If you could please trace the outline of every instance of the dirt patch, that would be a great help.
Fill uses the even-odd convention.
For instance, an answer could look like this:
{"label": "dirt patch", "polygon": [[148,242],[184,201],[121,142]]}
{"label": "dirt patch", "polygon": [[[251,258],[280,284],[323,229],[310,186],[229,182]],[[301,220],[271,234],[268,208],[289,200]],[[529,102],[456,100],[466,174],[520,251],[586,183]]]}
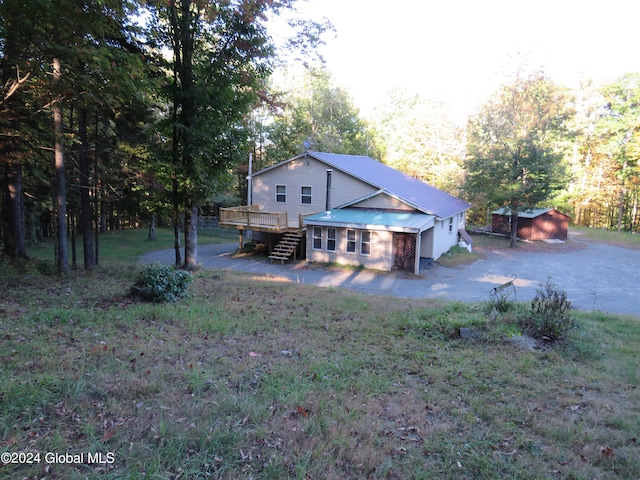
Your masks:
{"label": "dirt patch", "polygon": [[474,234],[472,237],[474,242],[473,247],[474,251],[481,252],[498,252],[508,250],[512,250],[535,253],[566,253],[585,249],[587,246],[582,240],[570,239],[562,243],[547,243],[543,241],[519,241],[514,250],[509,245],[509,240],[504,238],[485,235]]}

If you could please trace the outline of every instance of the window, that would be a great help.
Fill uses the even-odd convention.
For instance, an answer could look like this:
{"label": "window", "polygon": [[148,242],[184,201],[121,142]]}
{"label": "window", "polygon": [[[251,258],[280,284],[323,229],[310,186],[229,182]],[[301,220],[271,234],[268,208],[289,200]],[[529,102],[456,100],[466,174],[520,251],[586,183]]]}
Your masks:
{"label": "window", "polygon": [[308,186],[302,186],[301,189],[301,204],[311,204],[312,196],[311,197],[312,187]]}
{"label": "window", "polygon": [[321,250],[322,248],[322,228],[320,227],[313,227],[313,236],[312,240],[313,244],[313,249],[316,250]]}
{"label": "window", "polygon": [[450,217],[449,220],[449,233],[452,233],[453,231],[454,221],[453,217]]}
{"label": "window", "polygon": [[352,229],[347,229],[347,239],[346,252],[349,253],[355,253],[356,251],[356,231]]}
{"label": "window", "polygon": [[276,203],[286,203],[286,185],[276,185]]}
{"label": "window", "polygon": [[331,251],[335,252],[336,250],[336,229],[334,228],[328,228],[327,231],[327,248],[326,246],[327,251]]}
{"label": "window", "polygon": [[361,231],[361,236],[360,240],[361,248],[361,254],[364,255],[370,255],[371,251],[371,232],[369,231]]}

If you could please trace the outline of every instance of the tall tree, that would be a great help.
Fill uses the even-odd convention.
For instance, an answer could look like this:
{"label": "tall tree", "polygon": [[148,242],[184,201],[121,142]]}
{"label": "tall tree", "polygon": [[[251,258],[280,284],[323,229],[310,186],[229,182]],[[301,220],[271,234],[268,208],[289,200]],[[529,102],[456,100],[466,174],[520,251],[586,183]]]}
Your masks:
{"label": "tall tree", "polygon": [[[56,222],[56,241],[57,248],[56,263],[59,271],[64,272],[68,271],[67,236],[66,211],[67,207],[66,200],[66,189],[64,135],[63,110],[61,102],[56,99],[53,106],[54,148],[55,190]],[[56,85],[61,82],[62,74],[61,60],[56,57],[53,60],[53,78]]]}
{"label": "tall tree", "polygon": [[614,81],[599,85],[588,81],[577,91],[576,114],[572,127],[576,133],[571,158],[571,183],[561,197],[574,211],[573,223],[591,227],[635,231],[640,228],[640,144],[640,74],[625,74]]}
{"label": "tall tree", "polygon": [[[49,151],[54,143],[57,182],[47,181],[62,186],[67,175],[60,175],[64,170],[64,142],[74,141],[75,119],[79,120],[77,136],[81,148],[67,149],[67,155],[78,154],[80,166],[80,194],[82,198],[82,214],[83,235],[85,242],[85,267],[91,266],[93,255],[91,244],[86,241],[91,238],[90,224],[88,163],[90,146],[84,131],[86,117],[85,113],[113,115],[113,111],[124,103],[121,99],[135,94],[140,69],[122,53],[125,52],[139,64],[142,51],[133,47],[133,31],[126,21],[134,5],[127,0],[60,0],[54,3],[43,0],[8,0],[0,4],[2,42],[11,48],[2,48],[2,111],[0,136],[12,140],[6,143],[1,159],[9,168],[5,168],[5,191],[19,192],[24,159],[34,158],[36,152]],[[18,202],[12,202],[9,196],[10,202],[3,202],[4,219],[9,228],[5,232],[19,232],[24,224]],[[66,230],[66,205],[66,192],[58,192],[59,233]],[[58,132],[54,133],[53,122],[44,123],[44,116],[55,115]],[[73,120],[63,132],[62,121],[64,112],[70,113],[64,116]],[[51,61],[55,58],[60,67],[52,76]],[[65,256],[66,241],[56,245]]]}
{"label": "tall tree", "polygon": [[[274,49],[266,29],[268,14],[291,8],[295,0],[243,0],[235,2],[210,2],[199,0],[147,1],[151,15],[151,42],[155,42],[159,51],[168,50],[171,55],[166,69],[169,75],[164,95],[167,105],[159,137],[171,143],[167,160],[170,165],[171,187],[176,228],[183,213],[185,221],[185,251],[184,266],[191,267],[197,263],[197,207],[221,185],[237,157],[234,145],[247,136],[243,121],[262,86],[261,82],[271,71],[274,58]],[[181,263],[179,239],[175,237],[176,263]]]}
{"label": "tall tree", "polygon": [[349,94],[345,89],[334,84],[328,71],[320,67],[291,71],[282,71],[282,80],[274,86],[280,108],[276,109],[272,122],[267,128],[270,144],[266,149],[270,164],[298,154],[305,150],[307,143],[314,150],[335,153],[345,153],[377,156],[373,135],[367,123],[362,119]]}
{"label": "tall tree", "polygon": [[463,124],[458,124],[450,114],[450,109],[445,103],[421,98],[400,88],[395,88],[389,92],[385,102],[375,109],[375,126],[384,149],[383,162],[421,180],[458,196],[463,177],[463,162],[465,153]]}
{"label": "tall tree", "polygon": [[616,226],[618,231],[623,230],[623,224],[627,224],[631,230],[632,221],[630,213],[631,209],[627,208],[640,181],[640,74],[628,74],[605,86],[602,90],[606,103],[602,111],[602,116],[596,125],[596,129],[603,141],[600,148],[603,155],[611,164],[614,175],[614,181],[617,197],[617,209]]}
{"label": "tall tree", "polygon": [[560,142],[570,113],[568,106],[568,97],[564,90],[555,84],[543,73],[534,73],[525,77],[520,76],[500,89],[489,101],[482,106],[478,115],[469,121],[466,166],[468,174],[466,188],[470,195],[486,195],[489,205],[508,208],[511,216],[511,246],[515,247],[517,243],[517,224],[519,212],[536,207],[550,198],[551,194],[561,188],[563,180],[563,153]]}
{"label": "tall tree", "polygon": [[24,53],[30,51],[32,44],[34,17],[38,16],[39,9],[35,2],[19,0],[6,0],[0,3],[0,81],[0,162],[4,167],[3,196],[3,253],[11,257],[27,257],[24,226],[23,191],[23,164],[24,150],[21,137],[21,126],[24,115],[24,101],[22,91],[34,73],[32,60]]}

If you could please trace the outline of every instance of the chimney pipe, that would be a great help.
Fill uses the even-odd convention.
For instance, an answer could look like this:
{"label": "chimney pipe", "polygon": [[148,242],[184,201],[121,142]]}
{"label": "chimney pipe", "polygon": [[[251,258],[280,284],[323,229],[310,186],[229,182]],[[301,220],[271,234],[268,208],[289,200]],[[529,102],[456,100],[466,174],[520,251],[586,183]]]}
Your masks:
{"label": "chimney pipe", "polygon": [[330,215],[331,213],[330,208],[331,210],[331,192],[332,174],[332,170],[327,168],[326,172],[327,176],[326,193],[326,205],[325,212],[326,210],[326,215]]}

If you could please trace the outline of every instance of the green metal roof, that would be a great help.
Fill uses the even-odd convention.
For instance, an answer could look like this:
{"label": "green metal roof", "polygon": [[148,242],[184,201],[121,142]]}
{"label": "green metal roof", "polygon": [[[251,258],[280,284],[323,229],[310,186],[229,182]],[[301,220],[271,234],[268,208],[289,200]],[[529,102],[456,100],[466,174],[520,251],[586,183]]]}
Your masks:
{"label": "green metal roof", "polygon": [[[537,209],[532,209],[518,212],[518,218],[535,218],[548,212],[552,210],[551,208],[539,208]],[[507,215],[507,216],[511,215],[511,210],[507,208],[502,208],[492,212],[492,214],[503,215]]]}
{"label": "green metal roof", "polygon": [[346,209],[335,209],[331,211],[331,215],[327,216],[325,212],[312,215],[304,219],[304,223],[308,225],[321,226],[349,227],[373,230],[384,230],[416,233],[432,227],[434,224],[435,215],[409,212],[398,212],[378,211],[344,208]]}

